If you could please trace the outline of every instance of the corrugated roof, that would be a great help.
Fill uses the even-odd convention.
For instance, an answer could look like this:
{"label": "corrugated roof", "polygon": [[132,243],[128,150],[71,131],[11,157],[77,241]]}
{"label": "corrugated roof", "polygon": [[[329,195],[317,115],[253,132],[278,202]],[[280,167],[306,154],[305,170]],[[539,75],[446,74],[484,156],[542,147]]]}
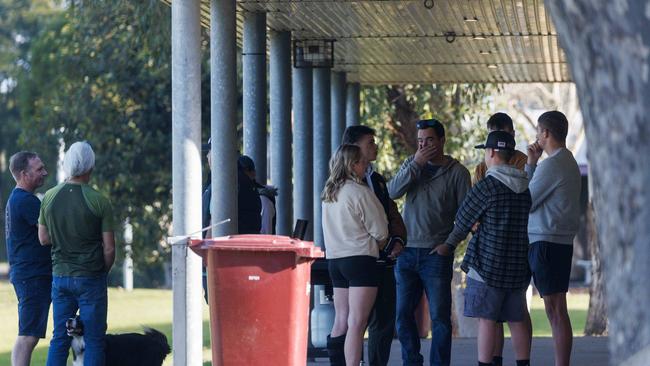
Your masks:
{"label": "corrugated roof", "polygon": [[[243,19],[247,12],[267,12],[267,28],[278,31],[291,31],[294,39],[335,39],[335,70],[348,72],[348,81],[358,81],[365,84],[460,82],[562,82],[571,81],[564,53],[560,47],[556,31],[542,0],[434,0],[432,9],[426,8],[424,0],[301,0],[239,0],[238,4],[238,42],[241,46]],[[202,0],[202,24],[209,27],[209,0]]]}

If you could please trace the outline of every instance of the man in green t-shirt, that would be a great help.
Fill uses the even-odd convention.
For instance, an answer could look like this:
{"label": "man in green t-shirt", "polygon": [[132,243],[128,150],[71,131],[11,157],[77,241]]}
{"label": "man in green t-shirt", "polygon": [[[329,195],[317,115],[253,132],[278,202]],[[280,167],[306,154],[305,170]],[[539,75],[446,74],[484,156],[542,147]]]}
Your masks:
{"label": "man in green t-shirt", "polygon": [[77,309],[84,325],[85,365],[104,365],[104,338],[106,330],[107,306],[107,287],[106,276],[113,264],[115,257],[114,227],[112,207],[109,200],[88,185],[95,163],[95,155],[90,145],[86,142],[75,142],[65,154],[63,165],[67,180],[46,192],[40,211],[38,235],[42,245],[52,245],[52,269],[53,273],[52,296],[54,328],[47,359],[47,366],[65,366],[72,338],[66,335],[66,319],[76,316]]}

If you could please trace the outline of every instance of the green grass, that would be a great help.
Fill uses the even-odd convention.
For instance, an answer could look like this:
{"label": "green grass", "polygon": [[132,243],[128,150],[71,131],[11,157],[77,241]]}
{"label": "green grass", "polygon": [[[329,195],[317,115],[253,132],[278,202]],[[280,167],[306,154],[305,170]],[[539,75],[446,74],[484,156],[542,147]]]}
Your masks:
{"label": "green grass", "polygon": [[[170,290],[160,290],[138,289],[132,292],[128,292],[115,288],[109,288],[108,333],[141,332],[143,326],[158,329],[166,335],[170,344],[172,339],[172,294]],[[2,330],[0,334],[0,366],[10,365],[10,355],[18,329],[17,318],[17,310],[15,293],[11,284],[5,281],[0,281],[0,322]],[[33,354],[32,365],[45,365],[48,347],[52,330],[52,317],[50,309],[50,314],[46,339],[41,340]],[[203,342],[204,348],[203,356],[205,361],[209,361],[211,357],[210,352],[209,323],[208,307],[204,306]],[[168,355],[165,365],[172,365],[172,356]]]}
{"label": "green grass", "polygon": [[[171,344],[172,294],[170,290],[155,290],[139,289],[129,292],[114,288],[109,288],[108,329],[109,333],[140,332],[143,326],[155,328],[165,333]],[[17,311],[15,294],[12,285],[5,281],[0,281],[0,323],[2,327],[0,334],[0,366],[10,365],[10,354],[17,332]],[[575,336],[580,336],[584,328],[589,298],[588,294],[568,294],[568,305]],[[543,302],[539,297],[534,297],[531,312],[534,337],[551,337],[550,327],[544,311]],[[50,313],[48,328],[48,337],[40,341],[33,355],[32,365],[44,365],[52,328],[52,318]],[[203,344],[204,348],[203,357],[205,365],[210,365],[210,350],[209,327],[207,306],[204,306],[203,316],[204,320]],[[172,365],[172,355],[166,358],[165,366]]]}
{"label": "green grass", "polygon": [[[572,326],[574,336],[583,336],[589,301],[589,293],[567,293],[567,305]],[[531,307],[531,317],[533,328],[533,337],[552,337],[551,328],[545,312],[543,300],[537,295],[534,295]],[[506,335],[511,336],[508,330],[506,325]]]}

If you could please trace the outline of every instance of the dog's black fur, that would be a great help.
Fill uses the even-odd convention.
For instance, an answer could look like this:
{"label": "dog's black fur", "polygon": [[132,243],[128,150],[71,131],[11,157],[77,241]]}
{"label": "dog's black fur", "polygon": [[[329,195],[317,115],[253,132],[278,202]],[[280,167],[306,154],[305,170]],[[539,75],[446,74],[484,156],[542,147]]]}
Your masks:
{"label": "dog's black fur", "polygon": [[[114,335],[108,333],[105,337],[105,366],[161,366],[164,360],[171,350],[165,335],[155,329],[145,328],[143,334],[136,333],[116,334]],[[83,365],[85,346],[83,338],[83,325],[78,315],[73,318],[67,319],[66,324],[67,335],[72,336],[73,366]]]}

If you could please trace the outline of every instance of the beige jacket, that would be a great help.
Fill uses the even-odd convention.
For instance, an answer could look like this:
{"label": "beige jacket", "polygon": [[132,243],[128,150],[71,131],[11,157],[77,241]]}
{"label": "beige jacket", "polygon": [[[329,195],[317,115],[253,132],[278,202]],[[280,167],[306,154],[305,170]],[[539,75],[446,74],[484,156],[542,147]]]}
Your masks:
{"label": "beige jacket", "polygon": [[334,202],[322,202],[322,221],[326,253],[326,257],[330,259],[362,255],[378,257],[379,251],[378,242],[384,240],[388,237],[388,221],[383,207],[374,193],[367,185],[348,180],[339,191]]}

